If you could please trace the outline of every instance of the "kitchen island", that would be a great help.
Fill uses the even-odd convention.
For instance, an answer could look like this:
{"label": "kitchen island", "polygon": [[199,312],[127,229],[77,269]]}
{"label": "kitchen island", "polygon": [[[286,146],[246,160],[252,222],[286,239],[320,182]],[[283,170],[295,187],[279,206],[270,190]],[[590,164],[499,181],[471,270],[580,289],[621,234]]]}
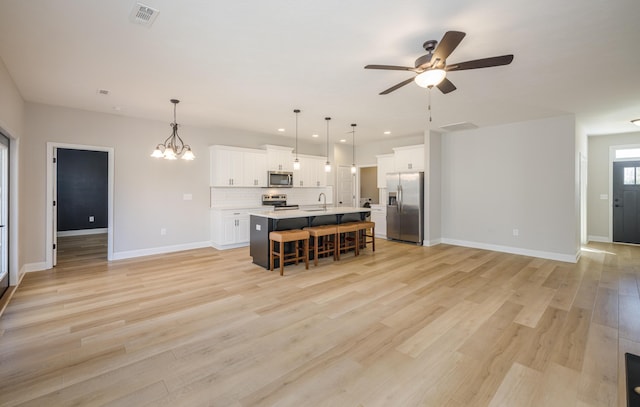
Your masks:
{"label": "kitchen island", "polygon": [[301,229],[305,227],[312,226],[330,225],[363,220],[369,215],[371,210],[367,208],[345,207],[329,207],[325,209],[321,208],[290,210],[250,212],[250,254],[253,259],[253,263],[269,269],[269,232],[279,230]]}

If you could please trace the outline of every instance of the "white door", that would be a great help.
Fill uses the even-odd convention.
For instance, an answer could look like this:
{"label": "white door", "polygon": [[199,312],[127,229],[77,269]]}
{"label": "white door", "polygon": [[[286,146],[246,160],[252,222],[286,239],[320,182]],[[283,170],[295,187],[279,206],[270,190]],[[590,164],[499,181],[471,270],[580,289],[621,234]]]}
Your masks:
{"label": "white door", "polygon": [[8,144],[9,140],[0,134],[0,298],[9,285],[8,266],[8,194],[9,188],[8,181],[9,159]]}
{"label": "white door", "polygon": [[347,166],[338,166],[337,183],[337,206],[350,207],[355,207],[355,174],[351,174],[351,167]]}

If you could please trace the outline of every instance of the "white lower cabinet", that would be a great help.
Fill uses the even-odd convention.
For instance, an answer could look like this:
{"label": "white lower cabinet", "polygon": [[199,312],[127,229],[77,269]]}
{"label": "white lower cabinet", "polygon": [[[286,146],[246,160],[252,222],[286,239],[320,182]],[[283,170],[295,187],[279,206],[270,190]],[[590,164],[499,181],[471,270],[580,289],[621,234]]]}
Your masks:
{"label": "white lower cabinet", "polygon": [[386,238],[386,231],[387,227],[386,220],[386,205],[371,205],[371,219],[375,224],[375,233],[376,237],[382,238]]}
{"label": "white lower cabinet", "polygon": [[249,209],[211,209],[211,243],[214,248],[221,250],[239,247],[248,246],[250,239],[250,212],[264,210],[264,208],[253,208]]}

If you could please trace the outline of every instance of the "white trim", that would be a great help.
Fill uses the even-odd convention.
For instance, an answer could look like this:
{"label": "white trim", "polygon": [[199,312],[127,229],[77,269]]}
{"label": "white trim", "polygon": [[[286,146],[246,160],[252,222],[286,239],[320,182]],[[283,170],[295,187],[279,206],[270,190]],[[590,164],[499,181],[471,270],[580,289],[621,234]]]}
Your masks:
{"label": "white trim", "polygon": [[24,264],[21,270],[21,276],[22,276],[26,273],[40,271],[46,270],[52,268],[46,266],[48,265],[44,262],[39,262],[37,263],[30,263]]}
{"label": "white trim", "polygon": [[108,199],[107,250],[107,260],[115,260],[113,249],[114,247],[114,233],[113,229],[114,205],[114,148],[110,147],[51,142],[47,142],[46,182],[46,215],[45,220],[46,224],[45,247],[45,261],[47,268],[53,267],[53,178],[52,164],[54,149],[57,148],[76,149],[94,151],[103,151],[108,153]]}
{"label": "white trim", "polygon": [[612,241],[610,237],[608,236],[599,236],[589,235],[588,237],[588,241],[590,242],[594,242],[611,243]]}
{"label": "white trim", "polygon": [[94,229],[73,230],[67,231],[58,231],[57,234],[58,237],[75,236],[89,235],[102,234],[108,233],[108,228],[96,228]]}
{"label": "white trim", "polygon": [[442,243],[459,246],[475,248],[513,254],[535,257],[571,263],[576,263],[580,256],[580,250],[574,255],[534,250],[498,245],[476,242],[458,240],[454,239],[442,238]]}
{"label": "white trim", "polygon": [[428,247],[437,245],[443,243],[441,238],[436,238],[438,239],[428,240],[424,240],[423,242],[423,246],[427,246]]}
{"label": "white trim", "polygon": [[113,260],[118,260],[146,256],[170,253],[174,252],[211,247],[211,242],[206,241],[204,242],[198,242],[176,245],[144,249],[119,252],[113,253]]}
{"label": "white trim", "polygon": [[230,244],[222,245],[212,242],[210,242],[210,246],[218,250],[224,250],[250,246],[248,242]]}
{"label": "white trim", "polygon": [[609,211],[609,217],[608,221],[609,225],[609,236],[607,242],[613,242],[613,206],[612,202],[613,196],[613,163],[616,162],[634,161],[638,161],[638,158],[620,159],[616,159],[615,154],[617,149],[618,150],[633,148],[640,148],[640,144],[631,144],[627,145],[613,145],[609,147],[609,175],[608,179],[609,187],[608,203]]}

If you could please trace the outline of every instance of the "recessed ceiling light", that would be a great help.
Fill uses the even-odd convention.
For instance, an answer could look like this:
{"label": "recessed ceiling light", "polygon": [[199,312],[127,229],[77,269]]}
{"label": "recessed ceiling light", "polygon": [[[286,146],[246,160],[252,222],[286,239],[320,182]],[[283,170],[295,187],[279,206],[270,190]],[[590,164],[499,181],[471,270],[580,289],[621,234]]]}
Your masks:
{"label": "recessed ceiling light", "polygon": [[284,128],[280,128],[276,130],[279,132],[283,132],[286,130]]}
{"label": "recessed ceiling light", "polygon": [[341,144],[342,143],[345,143],[346,141],[346,139],[340,139]]}
{"label": "recessed ceiling light", "polygon": [[640,119],[633,119],[635,120],[631,120],[631,124],[632,123],[637,126],[640,126]]}
{"label": "recessed ceiling light", "polygon": [[113,110],[119,112],[122,110],[120,106],[113,106]]}
{"label": "recessed ceiling light", "polygon": [[384,133],[382,134],[386,135],[390,135],[391,133],[391,131],[384,131]]}
{"label": "recessed ceiling light", "polygon": [[318,138],[320,136],[317,134],[312,134],[313,139],[314,138]]}

